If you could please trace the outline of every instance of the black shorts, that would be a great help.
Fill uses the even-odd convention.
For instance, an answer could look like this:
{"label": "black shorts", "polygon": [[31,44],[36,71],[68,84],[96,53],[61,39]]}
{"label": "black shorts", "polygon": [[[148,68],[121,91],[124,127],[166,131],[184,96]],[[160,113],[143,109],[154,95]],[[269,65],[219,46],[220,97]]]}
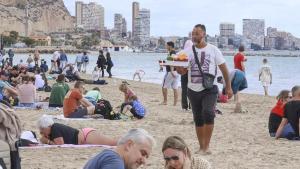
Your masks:
{"label": "black shorts", "polygon": [[63,105],[57,104],[49,104],[48,108],[49,107],[53,107],[51,108],[55,107],[53,108],[59,107],[63,107]]}
{"label": "black shorts", "polygon": [[217,101],[218,92],[218,88],[216,85],[211,89],[206,89],[202,91],[198,92],[192,91],[194,90],[188,89],[187,93],[192,107],[194,121],[196,126],[201,127],[206,124],[214,124],[215,112],[215,108]]}
{"label": "black shorts", "polygon": [[68,116],[68,118],[82,118],[88,114],[88,111],[86,107],[80,107],[77,109]]}
{"label": "black shorts", "polygon": [[282,119],[283,118],[278,115],[271,112],[269,117],[269,121],[268,126],[270,135],[272,135],[273,136],[276,132],[281,122]]}

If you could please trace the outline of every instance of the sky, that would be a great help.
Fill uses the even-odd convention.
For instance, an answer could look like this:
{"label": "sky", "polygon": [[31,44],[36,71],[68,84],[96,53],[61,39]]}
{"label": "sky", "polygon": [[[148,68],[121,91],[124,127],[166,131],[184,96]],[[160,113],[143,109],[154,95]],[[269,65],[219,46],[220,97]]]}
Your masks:
{"label": "sky", "polygon": [[[206,25],[207,33],[212,36],[219,34],[219,24],[222,22],[227,22],[235,24],[236,33],[242,34],[242,19],[265,19],[266,29],[268,26],[277,28],[281,31],[291,32],[295,36],[300,37],[300,11],[299,13],[300,4],[300,0],[205,0],[135,0],[140,3],[140,8],[145,8],[150,9],[151,13],[151,36],[188,36],[194,25],[200,23]],[[132,4],[133,0],[80,0],[86,3],[91,2],[95,2],[102,5],[105,9],[105,26],[109,28],[113,28],[114,13],[120,13],[127,19],[127,29],[131,31],[132,15]],[[64,0],[66,6],[72,15],[75,16],[75,0]]]}

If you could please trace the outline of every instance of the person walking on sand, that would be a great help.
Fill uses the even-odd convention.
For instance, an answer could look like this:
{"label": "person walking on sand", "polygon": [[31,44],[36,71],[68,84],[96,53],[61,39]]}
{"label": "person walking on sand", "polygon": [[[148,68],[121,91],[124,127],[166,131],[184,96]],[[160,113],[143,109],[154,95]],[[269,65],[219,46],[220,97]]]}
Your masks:
{"label": "person walking on sand", "polygon": [[81,52],[79,51],[76,57],[75,63],[76,63],[77,68],[78,72],[82,72],[81,71],[83,60],[83,56]]}
{"label": "person walking on sand", "polygon": [[[192,36],[194,46],[187,52],[189,65],[188,68],[176,67],[176,70],[181,74],[185,74],[188,70],[188,97],[191,103],[195,126],[197,136],[200,147],[200,153],[205,155],[206,154],[210,154],[209,147],[212,134],[214,128],[215,108],[217,102],[218,88],[216,78],[214,78],[214,81],[211,80],[213,75],[215,76],[217,71],[217,66],[221,70],[226,84],[225,91],[229,98],[231,98],[233,94],[231,87],[231,82],[230,82],[228,69],[226,65],[225,60],[220,50],[215,46],[205,42],[206,34],[206,29],[205,25],[198,24],[193,27]],[[210,80],[206,77],[211,77]]]}
{"label": "person walking on sand", "polygon": [[65,67],[68,62],[68,58],[64,50],[62,49],[61,48],[60,55],[60,68],[61,70]]}
{"label": "person walking on sand", "polygon": [[247,60],[244,54],[244,50],[245,50],[243,45],[242,44],[239,48],[239,52],[234,56],[234,68],[242,71],[245,72],[245,63],[243,63],[247,61]]}
{"label": "person walking on sand", "polygon": [[38,63],[40,59],[40,55],[38,50],[36,49],[34,53],[34,58],[35,66],[38,67]]}
{"label": "person walking on sand", "polygon": [[259,82],[260,80],[264,89],[265,96],[266,96],[270,95],[268,93],[268,88],[272,83],[272,77],[271,68],[269,64],[268,66],[268,62],[266,58],[263,59],[263,64],[260,69],[259,74]]}
{"label": "person walking on sand", "polygon": [[102,72],[102,77],[104,77],[104,73],[105,65],[107,62],[105,57],[103,53],[103,50],[100,50],[99,52],[98,61],[97,59],[97,64],[98,68],[100,68]]}
{"label": "person walking on sand", "polygon": [[[167,105],[167,103],[168,89],[173,89],[174,95],[174,101],[173,105],[176,106],[178,98],[178,77],[179,77],[178,73],[177,73],[175,68],[171,66],[166,66],[166,73],[163,80],[162,86],[163,102],[160,104],[165,105]],[[171,42],[167,42],[166,47],[169,53],[168,56],[169,57],[176,54],[174,47],[175,47],[174,42],[169,41]]]}
{"label": "person walking on sand", "polygon": [[[183,75],[181,75],[181,87],[182,91],[181,96],[181,105],[183,110],[187,110],[190,109],[190,104],[188,100],[187,94],[188,86],[187,88],[188,82],[188,73],[187,73]],[[185,51],[191,49],[193,45],[193,42],[191,40],[187,40],[184,45],[184,49]]]}
{"label": "person walking on sand", "polygon": [[112,75],[111,70],[113,66],[114,66],[109,52],[107,51],[106,56],[106,60],[107,60],[106,64],[107,66],[107,70],[106,68],[108,75],[109,73],[109,78],[112,78]]}
{"label": "person walking on sand", "polygon": [[9,49],[8,53],[9,59],[9,63],[12,67],[13,66],[13,62],[14,52],[12,49]]}
{"label": "person walking on sand", "polygon": [[[234,113],[244,113],[248,111],[243,109],[242,110],[242,106],[239,93],[243,90],[247,88],[248,86],[246,78],[244,72],[238,69],[235,69],[230,72],[229,76],[231,83],[232,91],[233,89],[234,100],[236,104],[234,111]],[[222,77],[218,77],[217,79],[218,83],[224,84],[223,83],[223,79]],[[224,89],[222,93],[223,95],[224,93]]]}
{"label": "person walking on sand", "polygon": [[82,60],[83,58],[82,64],[83,62],[83,73],[86,73],[86,70],[89,63],[89,56],[88,56],[86,51],[84,52],[83,53],[83,57]]}

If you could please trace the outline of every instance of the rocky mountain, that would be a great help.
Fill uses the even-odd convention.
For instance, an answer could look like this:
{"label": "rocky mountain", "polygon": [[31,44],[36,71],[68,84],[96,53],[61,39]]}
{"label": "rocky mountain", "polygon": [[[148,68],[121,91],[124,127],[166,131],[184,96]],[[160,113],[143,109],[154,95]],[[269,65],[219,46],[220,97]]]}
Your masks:
{"label": "rocky mountain", "polygon": [[48,33],[53,32],[58,32],[72,30],[74,27],[74,20],[68,11],[64,4],[63,0],[0,0],[0,33],[7,31],[17,31],[22,36],[35,34],[36,35]]}

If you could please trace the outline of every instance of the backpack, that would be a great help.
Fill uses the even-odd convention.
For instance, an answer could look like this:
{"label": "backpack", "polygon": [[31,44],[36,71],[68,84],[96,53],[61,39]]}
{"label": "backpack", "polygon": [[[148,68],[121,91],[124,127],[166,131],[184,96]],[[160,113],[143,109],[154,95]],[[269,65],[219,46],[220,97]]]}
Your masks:
{"label": "backpack", "polygon": [[51,92],[52,88],[50,86],[46,85],[45,87],[44,85],[44,91],[47,92]]}
{"label": "backpack", "polygon": [[119,120],[120,118],[120,114],[116,113],[113,112],[113,109],[109,101],[102,99],[98,100],[98,101],[95,106],[95,114],[100,114],[105,118],[103,119],[115,120]]}

